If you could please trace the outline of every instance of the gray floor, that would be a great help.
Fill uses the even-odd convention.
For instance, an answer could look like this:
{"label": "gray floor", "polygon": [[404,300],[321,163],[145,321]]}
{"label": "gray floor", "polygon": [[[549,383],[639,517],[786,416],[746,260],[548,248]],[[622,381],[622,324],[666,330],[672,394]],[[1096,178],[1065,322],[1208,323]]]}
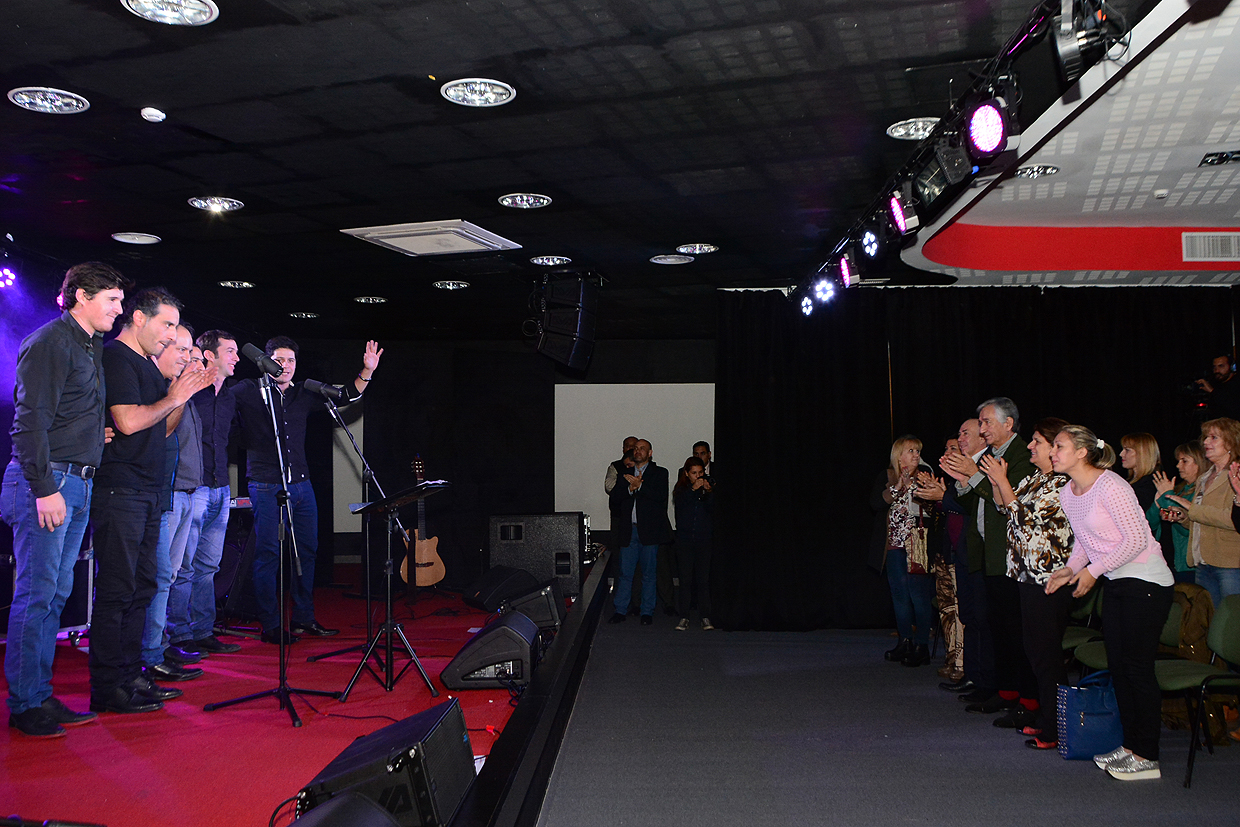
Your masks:
{"label": "gray floor", "polygon": [[954,696],[939,689],[933,667],[911,669],[882,661],[882,653],[895,639],[881,632],[746,633],[673,631],[674,619],[660,616],[650,628],[630,622],[600,628],[539,821],[542,826],[623,825],[690,827],[697,825],[1050,825],[1240,825],[1240,745],[1218,748],[1215,755],[1199,754],[1192,790],[1182,788],[1188,732],[1163,730],[1161,781],[1121,783],[1087,762],[1065,762],[1056,753],[1027,750],[1020,735],[991,726],[992,717],[965,713]]}

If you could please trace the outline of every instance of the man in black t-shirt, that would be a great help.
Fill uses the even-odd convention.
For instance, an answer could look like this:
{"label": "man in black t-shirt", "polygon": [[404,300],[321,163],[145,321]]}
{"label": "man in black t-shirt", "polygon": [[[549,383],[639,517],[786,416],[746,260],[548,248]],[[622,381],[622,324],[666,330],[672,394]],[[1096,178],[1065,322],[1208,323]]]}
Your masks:
{"label": "man in black t-shirt", "polygon": [[156,547],[159,540],[166,437],[177,426],[185,401],[212,381],[214,375],[201,367],[190,368],[169,384],[151,359],[175,340],[181,304],[163,288],[147,288],[126,300],[121,334],[104,347],[102,362],[105,375],[108,421],[117,434],[104,450],[91,505],[95,555],[98,571],[92,620],[90,655],[91,710],[125,713],[144,712],[161,709],[163,700],[181,695],[179,690],[161,688],[142,673],[141,645],[146,609],[156,589]]}

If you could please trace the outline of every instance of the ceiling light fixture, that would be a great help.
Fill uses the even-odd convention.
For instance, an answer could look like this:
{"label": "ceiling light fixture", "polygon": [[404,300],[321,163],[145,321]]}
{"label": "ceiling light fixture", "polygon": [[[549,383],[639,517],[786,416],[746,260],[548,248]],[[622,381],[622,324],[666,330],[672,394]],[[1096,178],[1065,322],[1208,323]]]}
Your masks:
{"label": "ceiling light fixture", "polygon": [[904,236],[914,232],[919,228],[919,218],[916,212],[910,196],[902,191],[891,192],[888,203],[890,217],[893,225],[900,235]]}
{"label": "ceiling light fixture", "polygon": [[188,203],[198,209],[216,213],[235,211],[244,207],[244,203],[235,199],[216,196],[196,197],[188,199]]}
{"label": "ceiling light fixture", "polygon": [[375,296],[359,296],[354,299],[357,303],[366,304],[380,304],[385,303],[388,301],[385,297]]}
{"label": "ceiling light fixture", "polygon": [[1032,179],[1057,174],[1060,170],[1055,165],[1038,164],[1020,167],[1013,175],[1018,178]]}
{"label": "ceiling light fixture", "polygon": [[212,0],[121,0],[121,4],[130,12],[149,21],[162,24],[184,26],[199,26],[209,24],[218,18],[219,12],[218,8]]}
{"label": "ceiling light fixture", "polygon": [[1115,14],[1115,20],[1107,13],[1112,11],[1103,0],[1061,0],[1061,13],[1052,19],[1057,60],[1064,81],[1070,84],[1077,80],[1083,72],[1099,61],[1113,45],[1124,42],[1126,37],[1126,26],[1121,15]]}
{"label": "ceiling light fixture", "polygon": [[863,233],[860,240],[861,247],[866,256],[872,259],[877,256],[880,248],[880,242],[879,237],[873,229],[866,229]]}
{"label": "ceiling light fixture", "polygon": [[154,107],[144,107],[140,112],[141,117],[148,122],[156,123],[163,122],[166,118],[166,113],[159,109]]}
{"label": "ceiling light fixture", "polygon": [[811,315],[814,309],[814,302],[808,295],[802,298],[800,305],[801,311],[807,317]]}
{"label": "ceiling light fixture", "polygon": [[152,234],[139,232],[118,232],[110,235],[115,240],[123,243],[141,245],[147,245],[160,243],[162,239],[158,236]]}
{"label": "ceiling light fixture", "polygon": [[965,131],[966,145],[973,158],[980,160],[992,158],[1002,152],[1006,147],[1010,127],[1006,101],[1000,97],[994,97],[979,102],[967,110],[965,119],[966,127]]}
{"label": "ceiling light fixture", "polygon": [[298,319],[318,319],[320,314],[312,312],[295,311],[288,314],[291,318]]}
{"label": "ceiling light fixture", "polygon": [[5,288],[10,287],[13,285],[16,275],[9,267],[0,268],[0,288]]}
{"label": "ceiling light fixture", "polygon": [[218,281],[219,286],[235,289],[248,289],[253,288],[257,285],[251,282],[239,280],[224,280],[219,282]]}
{"label": "ceiling light fixture", "polygon": [[694,255],[714,253],[719,250],[718,246],[706,243],[692,243],[678,246],[676,249],[678,253]]}
{"label": "ceiling light fixture", "polygon": [[14,88],[7,93],[7,97],[13,104],[31,111],[48,114],[74,114],[86,111],[90,106],[89,101],[83,97],[74,93],[50,87],[31,86]]}
{"label": "ceiling light fixture", "polygon": [[515,209],[535,209],[545,207],[552,203],[552,199],[546,195],[534,193],[511,193],[499,197],[498,202],[503,206]]}
{"label": "ceiling light fixture", "polygon": [[459,290],[468,288],[470,286],[468,282],[457,280],[441,280],[433,282],[432,286],[439,289],[448,290]]}
{"label": "ceiling light fixture", "polygon": [[441,94],[445,99],[463,106],[478,107],[491,107],[506,104],[515,99],[516,91],[511,85],[496,80],[481,78],[466,78],[446,82],[440,89]]}
{"label": "ceiling light fixture", "polygon": [[813,288],[814,296],[819,303],[825,304],[835,297],[835,285],[834,281],[828,278],[824,278],[816,282]]}
{"label": "ceiling light fixture", "polygon": [[536,265],[543,266],[562,266],[571,263],[572,259],[566,256],[550,255],[531,257],[530,262]]}
{"label": "ceiling light fixture", "polygon": [[887,127],[886,133],[889,137],[900,140],[920,141],[929,136],[941,119],[937,117],[916,117],[894,123]]}
{"label": "ceiling light fixture", "polygon": [[670,254],[652,256],[649,261],[656,264],[665,265],[678,265],[690,263],[695,260],[693,256]]}

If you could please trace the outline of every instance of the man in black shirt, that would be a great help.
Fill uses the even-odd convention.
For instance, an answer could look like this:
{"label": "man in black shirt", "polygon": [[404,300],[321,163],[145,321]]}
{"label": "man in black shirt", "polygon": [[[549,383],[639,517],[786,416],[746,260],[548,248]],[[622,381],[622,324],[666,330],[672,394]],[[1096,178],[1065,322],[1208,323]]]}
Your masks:
{"label": "man in black shirt", "polygon": [[180,308],[178,300],[160,287],[141,290],[127,301],[121,334],[104,348],[103,365],[107,381],[106,405],[117,436],[104,449],[91,508],[98,573],[92,622],[90,656],[91,710],[127,713],[161,709],[163,700],[181,695],[179,690],[161,688],[142,673],[141,645],[146,609],[156,589],[156,549],[159,539],[165,463],[165,440],[179,422],[182,406],[215,377],[201,365],[190,367],[169,384],[151,359],[175,340]]}
{"label": "man in black shirt", "polygon": [[1236,380],[1236,374],[1232,367],[1230,354],[1223,353],[1213,358],[1211,368],[1211,379],[1197,379],[1197,385],[1209,395],[1209,405],[1212,416],[1234,418],[1240,415],[1240,380]]}
{"label": "man in black shirt", "polygon": [[114,320],[121,312],[127,280],[110,266],[94,262],[76,265],[67,272],[61,291],[62,315],[35,331],[21,343],[16,367],[15,412],[11,430],[12,458],[6,469],[0,496],[0,517],[14,529],[15,581],[7,634],[5,661],[11,727],[30,738],[63,737],[63,726],[85,724],[97,716],[73,711],[52,695],[51,676],[60,615],[73,586],[74,569],[88,521],[94,473],[104,450],[104,379],[101,363],[102,334],[112,329]]}
{"label": "man in black shirt", "polygon": [[[309,477],[305,453],[306,420],[310,413],[319,409],[324,398],[293,382],[299,348],[291,338],[280,336],[268,341],[265,350],[284,369],[273,381],[274,402],[280,427],[281,450],[288,467],[289,510],[301,573],[291,572],[289,578],[293,604],[290,631],[284,631],[277,600],[277,575],[280,549],[277,530],[280,518],[277,494],[281,489],[282,472],[270,415],[262,399],[258,380],[244,380],[235,386],[236,414],[247,456],[248,488],[253,510],[256,543],[252,578],[263,630],[262,641],[279,644],[282,636],[291,643],[299,635],[326,636],[337,634],[338,630],[324,628],[315,620],[313,600],[314,569],[317,550],[317,506]],[[360,397],[378,365],[383,351],[374,341],[367,342],[363,356],[363,368],[351,385],[344,386],[345,398],[351,402]]]}

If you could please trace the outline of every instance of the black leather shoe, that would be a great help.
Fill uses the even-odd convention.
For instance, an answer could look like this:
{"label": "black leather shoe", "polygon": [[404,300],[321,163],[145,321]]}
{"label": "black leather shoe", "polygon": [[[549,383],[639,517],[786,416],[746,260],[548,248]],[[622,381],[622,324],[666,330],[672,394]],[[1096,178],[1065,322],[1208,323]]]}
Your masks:
{"label": "black leather shoe", "polygon": [[187,681],[200,677],[203,673],[202,668],[187,667],[165,661],[155,666],[148,666],[144,668],[144,674],[153,681],[158,680],[174,682]]}
{"label": "black leather shoe", "polygon": [[336,629],[329,629],[322,626],[316,621],[312,621],[308,623],[293,623],[290,630],[292,634],[300,636],[325,637],[337,635],[340,631]]}
{"label": "black leather shoe", "polygon": [[953,682],[939,682],[939,688],[947,691],[959,693],[966,693],[975,690],[976,686],[973,681],[963,678],[959,681]]}
{"label": "black leather shoe", "polygon": [[1005,714],[997,718],[992,722],[994,727],[1020,730],[1019,729],[1036,723],[1037,714],[1018,704]]}
{"label": "black leather shoe", "polygon": [[648,626],[652,625],[653,621],[653,617],[650,615],[641,615],[640,623],[644,626]]}
{"label": "black leather shoe", "polygon": [[144,673],[131,681],[129,685],[138,697],[158,701],[164,701],[179,697],[183,694],[182,690],[173,688],[159,686]]}
{"label": "black leather shoe", "polygon": [[996,695],[995,690],[988,690],[980,688],[976,688],[971,691],[966,693],[960,694],[957,697],[959,701],[969,703],[976,703],[985,701]]}
{"label": "black leather shoe", "polygon": [[102,693],[91,692],[90,709],[95,712],[111,712],[125,714],[150,712],[162,709],[163,705],[162,701],[155,700],[139,694],[129,686],[119,686]]}
{"label": "black leather shoe", "polygon": [[191,652],[184,649],[178,644],[173,644],[164,649],[164,663],[174,663],[183,666],[198,663],[206,656],[206,652]]}
{"label": "black leather shoe", "polygon": [[903,639],[893,648],[884,652],[884,659],[891,662],[902,662],[908,655],[913,648],[913,642],[909,639]]}
{"label": "black leather shoe", "polygon": [[9,726],[29,738],[44,739],[58,738],[66,735],[64,728],[50,717],[45,710],[40,707],[34,707],[20,713],[10,714]]}
{"label": "black leather shoe", "polygon": [[42,703],[41,708],[51,720],[62,726],[77,726],[89,723],[97,719],[97,715],[92,712],[76,712],[70,709],[55,697],[50,697]]}
{"label": "black leather shoe", "polygon": [[917,667],[929,664],[931,659],[927,645],[918,644],[909,650],[902,662],[903,665],[909,667]]}
{"label": "black leather shoe", "polygon": [[262,642],[277,645],[281,644],[281,637],[283,638],[283,642],[287,645],[298,642],[299,638],[289,634],[287,631],[280,629],[269,631],[265,630],[261,633],[260,638]]}
{"label": "black leather shoe", "polygon": [[625,614],[618,612],[616,612],[606,621],[610,624],[617,624],[621,623],[626,622],[627,618]]}
{"label": "black leather shoe", "polygon": [[975,703],[968,704],[965,708],[966,712],[986,714],[991,714],[1012,708],[1016,703],[1016,701],[1009,701],[1002,698],[996,694],[986,700]]}
{"label": "black leather shoe", "polygon": [[226,643],[221,641],[214,635],[210,635],[206,637],[192,641],[194,649],[194,651],[205,654],[217,654],[234,653],[241,650],[241,645],[234,643]]}

